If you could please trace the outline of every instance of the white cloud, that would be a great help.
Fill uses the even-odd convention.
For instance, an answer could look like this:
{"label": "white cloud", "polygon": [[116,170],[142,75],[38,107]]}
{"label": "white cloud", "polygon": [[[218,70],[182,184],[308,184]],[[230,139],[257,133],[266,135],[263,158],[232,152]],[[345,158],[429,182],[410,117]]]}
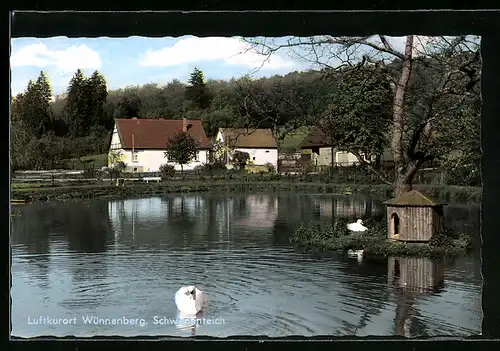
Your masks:
{"label": "white cloud", "polygon": [[11,57],[11,67],[29,66],[46,67],[55,66],[55,68],[65,71],[73,71],[79,68],[84,69],[98,69],[101,65],[101,60],[98,53],[85,45],[72,46],[64,50],[49,50],[44,43],[28,45],[14,51]]}
{"label": "white cloud", "polygon": [[190,63],[221,60],[227,64],[232,65],[245,66],[253,69],[260,68],[264,62],[263,69],[277,69],[295,66],[295,62],[278,55],[274,55],[268,60],[263,56],[253,50],[250,45],[238,38],[210,37],[203,38],[193,37],[189,37],[178,41],[175,45],[155,51],[149,49],[140,61],[140,66],[151,66],[162,67],[173,66]]}

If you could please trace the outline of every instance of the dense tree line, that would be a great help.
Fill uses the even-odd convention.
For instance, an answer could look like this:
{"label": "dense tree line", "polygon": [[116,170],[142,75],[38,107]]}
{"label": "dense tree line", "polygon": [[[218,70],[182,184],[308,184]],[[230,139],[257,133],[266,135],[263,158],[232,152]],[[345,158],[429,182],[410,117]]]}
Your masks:
{"label": "dense tree line", "polygon": [[[11,145],[11,153],[12,165],[14,169],[46,168],[55,167],[61,160],[106,152],[115,118],[137,118],[202,119],[208,136],[215,136],[219,127],[244,126],[276,127],[290,123],[297,117],[297,112],[288,107],[285,101],[279,102],[279,97],[294,98],[294,94],[300,99],[298,87],[304,90],[314,80],[310,77],[319,77],[317,72],[291,73],[283,77],[279,76],[254,80],[244,77],[227,81],[215,80],[206,81],[202,72],[195,68],[187,85],[175,79],[163,86],[154,83],[107,91],[105,77],[97,71],[87,78],[80,69],[74,74],[65,93],[58,95],[53,98],[48,76],[42,71],[36,82],[29,81],[26,91],[12,98],[11,128],[12,132]],[[269,118],[268,113],[260,114],[258,102],[254,99],[249,103],[252,91],[256,91],[262,104],[267,104],[275,110],[273,118]]]}
{"label": "dense tree line", "polygon": [[[74,74],[65,93],[52,99],[49,77],[42,71],[36,81],[30,81],[25,92],[12,98],[11,135],[11,160],[14,169],[40,169],[61,166],[61,160],[106,152],[115,118],[137,118],[202,119],[208,136],[214,137],[219,127],[271,128],[279,144],[288,135],[303,126],[316,126],[330,136],[334,145],[354,153],[378,155],[383,149],[391,146],[391,131],[394,108],[394,94],[404,60],[398,58],[382,66],[369,61],[334,69],[329,67],[267,78],[253,79],[247,76],[229,80],[206,80],[199,69],[194,70],[187,84],[174,80],[163,86],[153,83],[113,90],[107,90],[105,77],[97,71],[87,78],[80,69]],[[403,112],[409,132],[401,136],[411,146],[414,153],[425,152],[422,159],[432,152],[445,167],[463,177],[463,184],[473,182],[470,178],[479,176],[480,162],[480,96],[477,86],[463,94],[468,96],[457,104],[457,95],[436,92],[448,68],[438,56],[413,62],[406,90],[406,104]],[[427,135],[427,124],[421,122],[431,111],[441,116],[431,134]],[[451,58],[463,63],[471,58],[465,54]],[[463,83],[455,78],[453,88]],[[416,133],[425,136],[410,140]],[[365,164],[377,171],[377,165]]]}

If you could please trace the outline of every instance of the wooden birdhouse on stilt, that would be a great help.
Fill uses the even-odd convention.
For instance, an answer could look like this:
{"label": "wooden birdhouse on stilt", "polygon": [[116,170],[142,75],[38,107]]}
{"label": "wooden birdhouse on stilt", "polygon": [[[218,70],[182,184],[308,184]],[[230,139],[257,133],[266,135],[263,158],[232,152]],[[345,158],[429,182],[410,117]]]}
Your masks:
{"label": "wooden birdhouse on stilt", "polygon": [[444,228],[444,211],[443,207],[445,204],[433,200],[429,197],[416,190],[413,190],[402,195],[384,202],[387,206],[388,238],[392,240],[411,242],[428,242],[432,236]]}

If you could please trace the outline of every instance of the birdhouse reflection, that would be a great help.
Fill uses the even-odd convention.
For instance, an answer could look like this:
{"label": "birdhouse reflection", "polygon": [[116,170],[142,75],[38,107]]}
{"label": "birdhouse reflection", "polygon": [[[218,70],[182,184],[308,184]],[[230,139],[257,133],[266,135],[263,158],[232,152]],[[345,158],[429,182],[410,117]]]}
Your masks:
{"label": "birdhouse reflection", "polygon": [[388,283],[390,288],[395,292],[397,306],[395,320],[395,334],[409,338],[423,333],[418,330],[418,312],[414,306],[417,299],[422,296],[439,292],[443,285],[444,281],[444,268],[442,262],[423,257],[390,257],[388,260]]}

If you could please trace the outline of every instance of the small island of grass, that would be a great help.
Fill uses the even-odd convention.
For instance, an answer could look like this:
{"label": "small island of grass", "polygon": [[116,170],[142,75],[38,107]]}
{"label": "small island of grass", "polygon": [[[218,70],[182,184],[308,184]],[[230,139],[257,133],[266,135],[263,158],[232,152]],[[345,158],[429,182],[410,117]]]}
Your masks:
{"label": "small island of grass", "polygon": [[347,228],[347,221],[340,219],[333,225],[323,226],[316,224],[310,227],[300,225],[290,239],[290,242],[302,247],[309,249],[329,250],[334,251],[359,250],[364,250],[363,257],[370,257],[406,256],[427,257],[432,257],[455,256],[467,253],[472,247],[472,242],[470,234],[458,233],[447,228],[434,235],[428,243],[408,243],[388,240],[387,235],[387,226],[386,221],[365,221],[365,225],[370,229],[364,232],[350,232]]}

